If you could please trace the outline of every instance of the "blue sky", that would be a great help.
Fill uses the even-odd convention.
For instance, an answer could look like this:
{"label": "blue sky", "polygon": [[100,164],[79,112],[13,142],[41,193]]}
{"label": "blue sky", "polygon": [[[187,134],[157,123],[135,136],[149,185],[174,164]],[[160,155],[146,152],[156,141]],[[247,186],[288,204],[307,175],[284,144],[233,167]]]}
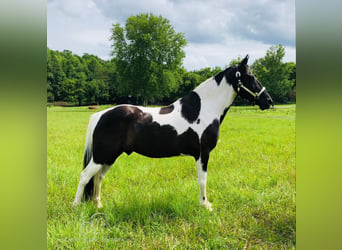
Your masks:
{"label": "blue sky", "polygon": [[184,49],[186,54],[183,64],[187,70],[218,66],[223,67],[228,64],[232,59],[250,54],[250,64],[256,59],[263,57],[270,46],[281,44],[287,49],[284,61],[296,61],[295,35],[295,0],[241,0],[237,1],[225,0],[217,0],[213,1],[203,0],[192,1],[170,0],[117,0],[113,1],[105,0],[47,0],[47,46],[52,49],[61,51],[67,49],[78,55],[85,53],[93,54],[105,59],[110,59],[111,41],[109,41],[111,25],[118,22],[123,25],[129,16],[148,12],[169,19],[176,32],[183,32],[188,43]]}

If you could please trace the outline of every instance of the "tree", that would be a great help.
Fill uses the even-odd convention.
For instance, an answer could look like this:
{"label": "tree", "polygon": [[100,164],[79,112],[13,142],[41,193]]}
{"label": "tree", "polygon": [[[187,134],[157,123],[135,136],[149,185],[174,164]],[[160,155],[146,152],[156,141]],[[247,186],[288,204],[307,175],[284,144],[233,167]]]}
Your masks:
{"label": "tree", "polygon": [[74,96],[77,101],[79,106],[81,106],[83,101],[84,101],[85,97],[85,90],[86,78],[86,74],[83,72],[77,73],[78,77],[75,82],[74,89]]}
{"label": "tree", "polygon": [[229,66],[235,66],[239,64],[243,59],[243,58],[239,56],[235,59],[232,59],[229,64]]}
{"label": "tree", "polygon": [[113,42],[112,47],[113,49],[111,54],[115,57],[115,61],[117,69],[117,77],[119,83],[117,87],[120,94],[125,96],[130,95],[141,99],[144,105],[156,98],[161,99],[177,89],[180,77],[174,76],[181,65],[185,54],[182,48],[186,45],[186,41],[182,33],[176,33],[168,20],[160,16],[156,16],[152,14],[141,14],[136,16],[130,16],[126,21],[125,28],[121,27],[119,23],[113,25],[111,39]]}
{"label": "tree", "polygon": [[48,96],[48,100],[52,102],[52,101],[59,100],[61,97],[62,86],[66,76],[62,68],[61,58],[60,58],[56,52],[49,49],[47,49],[47,80],[48,88],[47,86]]}
{"label": "tree", "polygon": [[293,62],[289,62],[285,64],[289,73],[289,80],[293,83],[291,87],[291,90],[289,94],[289,99],[290,101],[295,102],[296,100],[296,64]]}
{"label": "tree", "polygon": [[182,69],[182,83],[180,86],[179,90],[175,94],[175,98],[178,98],[185,95],[198,86],[201,82],[201,76],[193,72],[188,72],[184,69]]}
{"label": "tree", "polygon": [[199,80],[200,82],[198,83],[201,83],[211,77],[222,71],[222,69],[220,67],[216,66],[215,68],[211,68],[209,67],[203,68],[199,70],[194,71],[192,72],[196,74],[200,77]]}
{"label": "tree", "polygon": [[84,96],[88,104],[96,104],[96,98],[98,95],[99,91],[98,86],[95,79],[91,81],[87,81],[85,84],[84,91]]}
{"label": "tree", "polygon": [[289,77],[290,75],[289,68],[286,63],[283,63],[282,60],[285,55],[285,48],[281,45],[276,46],[271,46],[267,51],[265,57],[258,59],[252,64],[251,68],[253,72],[261,83],[266,87],[273,100],[278,103],[286,103],[289,99],[289,94],[294,83],[294,80]]}

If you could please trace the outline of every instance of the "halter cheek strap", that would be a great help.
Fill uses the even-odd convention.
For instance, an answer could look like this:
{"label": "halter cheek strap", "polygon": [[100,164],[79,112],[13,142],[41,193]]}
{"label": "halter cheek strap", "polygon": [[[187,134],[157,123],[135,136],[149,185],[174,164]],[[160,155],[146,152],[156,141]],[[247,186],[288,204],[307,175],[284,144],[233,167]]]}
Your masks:
{"label": "halter cheek strap", "polygon": [[240,81],[241,74],[238,70],[235,75],[238,80],[237,92],[239,93],[241,88],[243,89],[254,97],[255,100],[257,100],[262,93],[267,89],[264,86],[259,92],[255,92],[255,93],[250,90],[242,84],[241,79]]}

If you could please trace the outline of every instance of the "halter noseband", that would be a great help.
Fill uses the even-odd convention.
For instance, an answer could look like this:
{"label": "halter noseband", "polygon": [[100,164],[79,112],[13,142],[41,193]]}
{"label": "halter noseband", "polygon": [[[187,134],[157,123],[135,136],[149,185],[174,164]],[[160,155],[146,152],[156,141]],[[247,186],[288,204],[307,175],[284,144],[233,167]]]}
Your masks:
{"label": "halter noseband", "polygon": [[237,92],[239,93],[240,92],[240,88],[244,89],[246,91],[253,96],[255,100],[258,100],[259,96],[267,89],[264,87],[258,92],[255,92],[255,93],[250,90],[242,84],[241,79],[240,81],[241,73],[238,71],[237,70],[235,75],[238,80]]}

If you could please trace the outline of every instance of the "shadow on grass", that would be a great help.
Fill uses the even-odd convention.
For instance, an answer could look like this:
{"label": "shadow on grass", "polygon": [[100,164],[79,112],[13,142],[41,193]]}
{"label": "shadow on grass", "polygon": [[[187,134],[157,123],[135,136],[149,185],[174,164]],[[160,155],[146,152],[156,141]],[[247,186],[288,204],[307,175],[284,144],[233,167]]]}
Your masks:
{"label": "shadow on grass", "polygon": [[85,203],[78,208],[77,214],[79,215],[83,214],[83,218],[86,220],[96,213],[103,213],[105,216],[110,227],[122,223],[134,225],[142,225],[158,223],[164,223],[188,220],[202,214],[211,213],[203,208],[193,200],[191,200],[187,197],[172,197],[171,195],[164,197],[156,197],[146,200],[130,197],[129,200],[123,201],[118,201],[105,202],[103,203],[104,207],[98,210],[92,202]]}
{"label": "shadow on grass", "polygon": [[150,201],[141,201],[135,200],[127,202],[120,204],[112,204],[110,209],[108,210],[111,219],[111,223],[127,222],[128,221],[132,223],[143,224],[147,222],[155,221],[162,222],[167,222],[187,219],[191,216],[198,213],[200,208],[199,206],[188,200],[177,200],[166,197],[166,199],[162,197],[157,197]]}
{"label": "shadow on grass", "polygon": [[[125,200],[121,199],[115,200],[104,200],[104,208],[98,210],[92,202],[83,203],[80,207],[76,209],[75,215],[81,224],[90,227],[100,228],[107,230],[110,237],[126,239],[132,234],[153,235],[164,235],[167,231],[171,234],[180,235],[175,230],[185,230],[182,234],[186,233],[187,237],[194,237],[199,239],[217,241],[223,246],[231,245],[235,247],[241,243],[245,244],[245,240],[251,246],[263,246],[267,247],[284,246],[291,248],[295,245],[296,241],[295,234],[295,218],[288,214],[270,214],[265,211],[261,207],[253,205],[249,202],[245,200],[250,206],[236,204],[228,207],[221,205],[214,206],[214,211],[210,212],[203,208],[197,203],[197,199],[191,199],[185,196],[179,196],[170,193],[169,195],[161,196],[157,196],[150,199],[139,199],[134,194]],[[93,221],[93,225],[89,225],[87,221]],[[229,202],[234,203],[234,199]]]}

